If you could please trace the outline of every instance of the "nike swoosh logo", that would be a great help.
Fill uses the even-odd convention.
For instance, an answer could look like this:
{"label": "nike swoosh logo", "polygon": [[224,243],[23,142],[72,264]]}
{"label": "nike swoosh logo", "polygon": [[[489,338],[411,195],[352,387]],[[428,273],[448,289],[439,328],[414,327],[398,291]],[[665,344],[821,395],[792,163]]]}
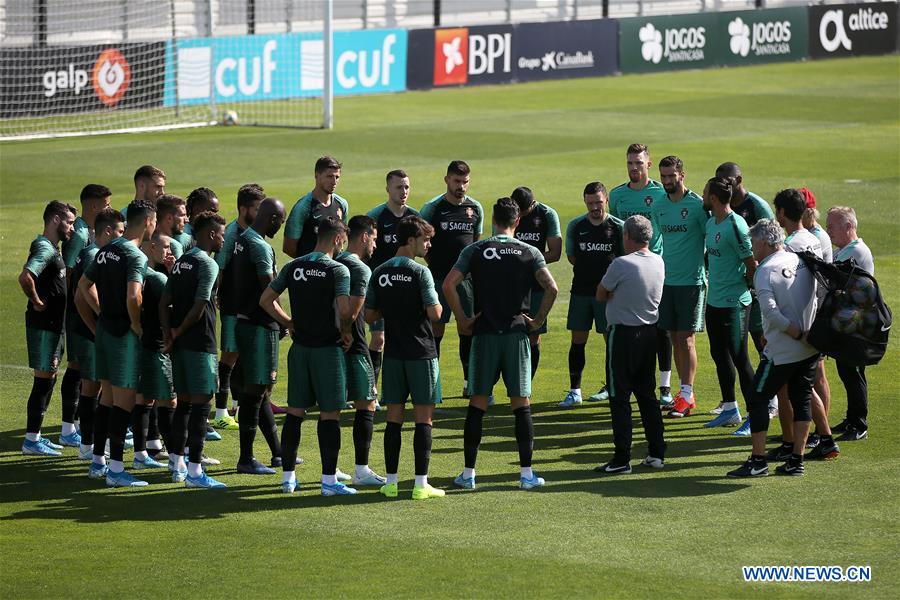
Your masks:
{"label": "nike swoosh logo", "polygon": [[881,328],[881,331],[884,332],[888,331],[891,329],[891,325],[884,326],[884,324]]}
{"label": "nike swoosh logo", "polygon": [[579,235],[586,235],[590,232],[584,231],[580,232],[579,231]]}
{"label": "nike swoosh logo", "polygon": [[452,211],[441,211],[441,215],[444,216],[448,216],[452,214]]}
{"label": "nike swoosh logo", "polygon": [[767,467],[760,469],[756,469],[751,467],[750,471],[751,475],[758,475],[767,471]]}
{"label": "nike swoosh logo", "polygon": [[391,228],[393,225],[393,223],[389,223],[391,224],[384,224],[381,226],[385,229]]}

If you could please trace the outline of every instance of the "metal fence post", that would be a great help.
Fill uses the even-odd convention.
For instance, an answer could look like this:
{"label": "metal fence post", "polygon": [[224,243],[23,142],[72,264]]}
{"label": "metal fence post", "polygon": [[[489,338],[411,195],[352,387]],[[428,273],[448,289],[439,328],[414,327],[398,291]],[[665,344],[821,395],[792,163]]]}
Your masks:
{"label": "metal fence post", "polygon": [[434,27],[441,27],[441,0],[433,0],[433,21]]}
{"label": "metal fence post", "polygon": [[247,31],[248,35],[252,35],[256,33],[256,4],[255,0],[247,0],[246,7]]}

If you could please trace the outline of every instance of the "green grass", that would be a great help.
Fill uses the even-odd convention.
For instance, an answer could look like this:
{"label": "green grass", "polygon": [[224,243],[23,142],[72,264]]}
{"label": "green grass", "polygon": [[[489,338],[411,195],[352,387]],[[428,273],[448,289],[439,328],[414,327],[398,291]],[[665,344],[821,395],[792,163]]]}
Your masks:
{"label": "green grass", "polygon": [[[465,158],[473,167],[471,194],[487,205],[519,185],[529,185],[567,221],[583,211],[580,192],[586,182],[598,179],[612,186],[625,180],[624,149],[632,141],[648,142],[656,159],[674,152],[685,161],[689,186],[698,189],[719,163],[731,159],[742,165],[748,187],[769,200],[782,187],[808,185],[825,208],[840,203],[857,207],[863,235],[875,254],[879,279],[889,305],[900,307],[900,265],[897,248],[900,189],[898,56],[413,93],[338,100],[334,132],[227,128],[0,144],[0,329],[0,597],[157,596],[175,592],[185,596],[455,596],[697,597],[892,596],[899,582],[900,526],[897,519],[898,359],[896,338],[883,364],[870,369],[871,439],[845,446],[838,462],[809,465],[806,478],[729,481],[723,474],[748,454],[748,442],[702,428],[703,415],[666,425],[670,452],[665,471],[600,480],[589,469],[612,454],[610,419],[606,404],[567,411],[554,407],[567,390],[565,292],[552,313],[535,388],[535,466],[549,484],[538,493],[519,492],[511,415],[502,399],[487,419],[478,468],[479,490],[427,503],[411,503],[412,451],[410,427],[406,428],[401,465],[403,498],[389,503],[370,490],[348,499],[322,499],[315,490],[319,463],[313,423],[303,425],[301,494],[288,498],[279,493],[278,479],[235,475],[237,435],[206,447],[224,463],[213,472],[231,487],[221,494],[184,490],[155,473],[146,492],[110,491],[85,477],[86,467],[67,451],[62,459],[41,460],[19,455],[29,384],[23,330],[24,300],[14,280],[39,225],[42,204],[53,197],[74,200],[85,182],[102,182],[112,187],[117,208],[131,198],[131,175],[138,164],[153,163],[167,170],[170,190],[181,195],[202,184],[219,192],[227,218],[234,217],[233,194],[241,184],[254,180],[289,203],[310,189],[313,162],[320,154],[332,153],[345,163],[340,190],[357,214],[383,200],[384,172],[404,167],[412,176],[414,206],[441,192],[443,170],[452,158]],[[741,565],[872,565],[872,583],[744,584]],[[436,422],[431,482],[447,489],[462,465],[463,400],[446,400]],[[699,335],[697,391],[702,413],[719,402],[705,335]],[[444,391],[455,395],[462,379],[451,334],[443,357]],[[592,335],[584,386],[590,392],[601,384],[602,347]],[[845,393],[830,362],[834,423],[845,411]],[[383,413],[377,417],[371,464],[382,471]],[[349,419],[345,419],[342,467],[353,466]],[[44,431],[56,437],[60,413],[56,395]],[[572,272],[564,260],[551,268],[566,292]],[[275,398],[284,401],[286,370],[283,363]],[[637,427],[635,457],[646,451]]]}

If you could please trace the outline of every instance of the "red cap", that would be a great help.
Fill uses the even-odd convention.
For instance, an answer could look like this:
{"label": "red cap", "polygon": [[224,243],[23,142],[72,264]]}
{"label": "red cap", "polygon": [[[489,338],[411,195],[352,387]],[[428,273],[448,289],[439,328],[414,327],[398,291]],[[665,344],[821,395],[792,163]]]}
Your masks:
{"label": "red cap", "polygon": [[816,208],[816,197],[807,187],[803,187],[798,190],[803,196],[806,202],[806,208]]}

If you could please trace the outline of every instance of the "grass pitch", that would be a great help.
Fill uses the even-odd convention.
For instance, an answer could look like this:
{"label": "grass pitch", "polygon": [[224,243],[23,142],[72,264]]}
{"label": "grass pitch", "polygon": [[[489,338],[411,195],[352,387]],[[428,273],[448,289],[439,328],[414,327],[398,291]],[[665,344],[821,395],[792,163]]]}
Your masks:
{"label": "grass pitch", "polygon": [[[817,194],[821,208],[847,203],[858,210],[861,234],[875,253],[877,274],[889,305],[900,308],[900,263],[897,248],[900,189],[898,56],[423,92],[338,100],[334,132],[227,128],[0,144],[0,274],[0,378],[0,593],[1,597],[242,596],[290,597],[389,596],[747,597],[752,596],[891,597],[899,582],[897,391],[897,339],[882,364],[869,370],[871,438],[843,446],[839,461],[808,464],[806,477],[744,481],[727,480],[724,473],[748,455],[749,441],[703,428],[704,414],[720,400],[705,335],[698,336],[697,416],[666,425],[669,450],[664,471],[601,479],[589,470],[613,452],[609,413],[606,403],[572,410],[556,409],[568,386],[565,317],[571,270],[565,261],[551,266],[563,292],[551,316],[535,386],[535,469],[548,480],[545,490],[519,492],[512,417],[503,398],[486,419],[475,493],[450,491],[444,500],[412,503],[412,427],[406,427],[401,465],[401,499],[387,502],[372,489],[350,498],[322,499],[317,490],[319,463],[313,424],[303,426],[299,495],[280,495],[280,477],[237,476],[233,468],[237,455],[236,431],[206,448],[224,464],[212,472],[230,487],[222,493],[185,490],[155,472],[146,491],[109,490],[86,477],[87,466],[67,450],[59,460],[24,457],[19,452],[31,379],[26,360],[23,317],[25,301],[15,282],[47,199],[75,200],[85,182],[110,185],[118,208],[132,197],[131,175],[139,164],[152,163],[167,171],[170,191],[184,195],[201,184],[217,190],[227,218],[235,215],[234,194],[240,184],[255,180],[288,205],[311,188],[314,158],[329,152],[345,163],[340,191],[355,215],[383,201],[384,173],[402,167],[411,174],[414,207],[442,192],[447,161],[464,157],[473,166],[471,193],[489,210],[493,200],[524,184],[559,211],[563,223],[584,211],[580,193],[586,182],[599,179],[611,187],[626,180],[624,149],[633,141],[649,143],[654,160],[671,153],[684,158],[689,186],[699,190],[718,164],[728,159],[742,164],[748,188],[770,200],[781,187],[807,185]],[[744,583],[741,565],[871,565],[871,583]],[[461,467],[465,401],[451,398],[442,405],[435,422],[431,482],[448,490]],[[462,383],[451,324],[442,361],[445,394],[456,394]],[[601,385],[603,349],[596,334],[590,340],[583,388],[589,393]],[[846,396],[831,363],[832,423],[842,418]],[[370,464],[382,473],[383,412],[377,419]],[[58,390],[45,421],[45,434],[57,437],[60,417]],[[352,469],[351,419],[345,419],[341,467]],[[275,401],[285,398],[287,341]],[[634,457],[643,457],[646,448],[637,426]],[[269,457],[259,439],[258,456]]]}

